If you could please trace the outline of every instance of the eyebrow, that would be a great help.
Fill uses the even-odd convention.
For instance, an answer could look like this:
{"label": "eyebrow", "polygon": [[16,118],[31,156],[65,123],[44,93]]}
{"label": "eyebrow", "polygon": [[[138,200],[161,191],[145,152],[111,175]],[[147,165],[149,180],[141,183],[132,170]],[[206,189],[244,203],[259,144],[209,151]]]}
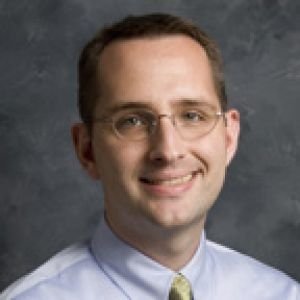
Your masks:
{"label": "eyebrow", "polygon": [[[110,115],[116,113],[120,111],[134,109],[144,109],[153,110],[153,107],[150,102],[149,102],[127,101],[126,102],[108,107],[106,110],[105,115]],[[195,107],[196,106],[207,105],[213,108],[218,109],[215,105],[212,104],[205,101],[199,97],[200,98],[183,98],[175,100],[171,103],[175,105],[173,106],[178,106],[183,105],[188,107],[191,106]]]}
{"label": "eyebrow", "polygon": [[106,109],[106,115],[107,113],[112,114],[123,110],[134,109],[134,108],[141,109],[150,109],[151,107],[151,105],[147,103],[145,103],[134,101],[128,101],[121,104],[118,104],[114,106],[108,107],[107,111]]}
{"label": "eyebrow", "polygon": [[219,108],[215,106],[217,105],[214,105],[200,98],[184,98],[176,101],[175,103],[179,105],[190,106],[204,106],[202,105],[211,106],[209,107],[217,109]]}

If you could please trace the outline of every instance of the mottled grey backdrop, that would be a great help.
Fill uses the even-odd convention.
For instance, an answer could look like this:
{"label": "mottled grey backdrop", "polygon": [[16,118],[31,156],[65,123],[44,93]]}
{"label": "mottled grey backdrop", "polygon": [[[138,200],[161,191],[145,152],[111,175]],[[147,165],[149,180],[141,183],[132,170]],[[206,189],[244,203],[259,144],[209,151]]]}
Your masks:
{"label": "mottled grey backdrop", "polygon": [[208,222],[207,229],[209,237],[279,268],[300,281],[300,136],[299,132],[300,86],[300,0],[192,0],[149,1],[127,0],[0,0],[0,236],[0,290],[21,275],[29,271],[62,248],[73,242],[88,236],[96,224],[102,207],[101,188],[83,173],[74,155],[70,138],[70,125],[77,120],[76,99],[76,63],[80,49],[99,27],[125,15],[160,11],[173,13],[190,18],[203,27],[218,41],[224,55],[229,96],[232,104],[240,109],[242,116],[242,134],[240,148],[236,159],[229,171],[227,183],[218,203],[213,210]]}

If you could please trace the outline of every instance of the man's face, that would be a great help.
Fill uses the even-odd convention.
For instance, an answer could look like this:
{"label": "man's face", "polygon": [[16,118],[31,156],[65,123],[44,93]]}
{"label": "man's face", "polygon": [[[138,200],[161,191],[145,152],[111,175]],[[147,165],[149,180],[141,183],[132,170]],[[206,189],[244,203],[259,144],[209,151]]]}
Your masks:
{"label": "man's face", "polygon": [[[238,113],[230,110],[227,114],[228,126],[221,117],[214,129],[206,135],[192,140],[184,140],[168,118],[161,118],[156,132],[149,138],[139,141],[131,141],[117,137],[109,124],[95,123],[91,140],[92,153],[88,169],[92,176],[102,181],[106,214],[112,227],[136,227],[148,224],[165,228],[173,228],[203,223],[207,212],[215,200],[223,184],[226,167],[235,152],[238,133]],[[158,114],[172,114],[178,106],[186,101],[193,100],[204,102],[220,110],[220,105],[213,82],[210,65],[205,52],[199,44],[185,36],[180,35],[149,39],[136,39],[112,43],[102,53],[100,59],[101,98],[96,107],[94,116],[98,117],[129,103],[137,103]]]}

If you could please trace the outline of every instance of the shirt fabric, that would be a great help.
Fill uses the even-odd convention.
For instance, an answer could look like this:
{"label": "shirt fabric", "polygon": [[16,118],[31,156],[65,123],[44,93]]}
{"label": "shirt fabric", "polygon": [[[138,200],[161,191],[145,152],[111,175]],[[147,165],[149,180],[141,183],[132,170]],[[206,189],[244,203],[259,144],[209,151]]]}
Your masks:
{"label": "shirt fabric", "polygon": [[[32,273],[20,279],[5,290],[0,296],[0,300],[97,300],[101,299],[110,300],[167,300],[171,285],[176,273],[146,256],[121,240],[111,231],[103,218],[91,242],[74,245],[59,253]],[[203,232],[198,249],[189,263],[180,271],[190,282],[195,300],[300,300],[300,285],[295,281],[283,273],[237,252],[207,240]]]}

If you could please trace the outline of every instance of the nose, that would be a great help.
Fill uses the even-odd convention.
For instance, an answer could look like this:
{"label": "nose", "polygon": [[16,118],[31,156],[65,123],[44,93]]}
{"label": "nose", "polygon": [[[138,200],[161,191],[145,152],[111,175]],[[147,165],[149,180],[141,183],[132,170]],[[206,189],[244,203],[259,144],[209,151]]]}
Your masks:
{"label": "nose", "polygon": [[165,163],[172,163],[176,161],[185,157],[185,143],[183,139],[179,135],[174,121],[172,117],[168,115],[160,115],[156,127],[155,131],[151,136],[150,156],[150,160],[154,162]]}

